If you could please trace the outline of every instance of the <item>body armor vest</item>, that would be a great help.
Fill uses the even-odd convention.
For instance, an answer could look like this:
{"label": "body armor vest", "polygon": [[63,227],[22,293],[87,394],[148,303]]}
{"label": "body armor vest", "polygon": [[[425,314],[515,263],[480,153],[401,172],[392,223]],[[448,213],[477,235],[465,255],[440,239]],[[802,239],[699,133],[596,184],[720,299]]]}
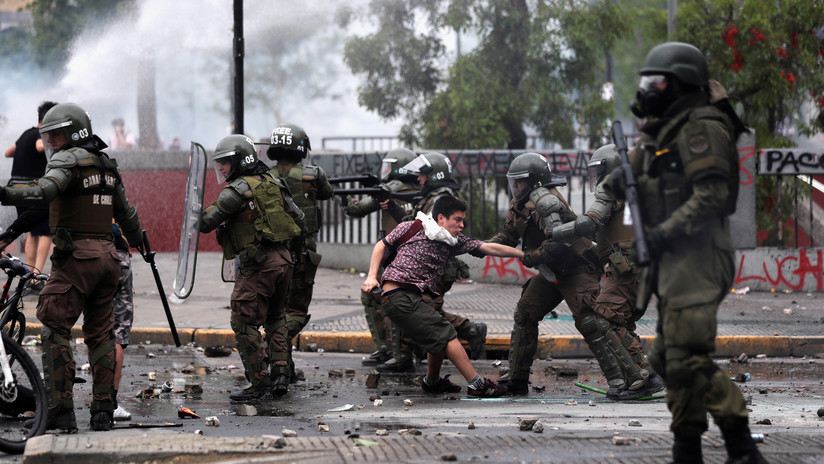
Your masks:
{"label": "body armor vest", "polygon": [[75,147],[68,150],[76,156],[77,163],[72,169],[75,173],[75,178],[62,194],[50,203],[49,225],[53,235],[59,227],[66,229],[74,236],[91,235],[110,235],[113,212],[113,204],[117,184],[121,182],[116,162],[103,153],[94,153]]}
{"label": "body armor vest", "polygon": [[285,179],[295,204],[304,212],[307,234],[311,235],[317,232],[320,228],[320,213],[319,208],[316,203],[316,196],[317,188],[312,184],[317,178],[317,170],[312,166],[304,166],[301,164],[296,164],[289,172]]}
{"label": "body armor vest", "polygon": [[239,212],[226,221],[226,244],[221,233],[221,245],[226,259],[231,259],[248,245],[255,243],[272,245],[298,237],[301,233],[300,228],[285,210],[281,183],[267,174],[260,176],[243,176],[233,181],[230,185],[242,197],[241,208]]}
{"label": "body armor vest", "polygon": [[[411,193],[419,191],[416,187],[408,183],[401,182],[400,180],[391,180],[383,184],[382,184],[388,191],[395,193]],[[399,223],[388,213],[384,210],[381,210],[381,226],[384,233],[388,235]],[[404,215],[412,214],[413,206],[411,203],[399,200],[394,200],[397,205],[404,210]]]}
{"label": "body armor vest", "polygon": [[420,211],[426,214],[430,214],[438,197],[442,195],[449,195],[457,199],[462,200],[460,194],[452,188],[444,186],[436,189],[423,198],[416,207],[414,212],[416,213]]}

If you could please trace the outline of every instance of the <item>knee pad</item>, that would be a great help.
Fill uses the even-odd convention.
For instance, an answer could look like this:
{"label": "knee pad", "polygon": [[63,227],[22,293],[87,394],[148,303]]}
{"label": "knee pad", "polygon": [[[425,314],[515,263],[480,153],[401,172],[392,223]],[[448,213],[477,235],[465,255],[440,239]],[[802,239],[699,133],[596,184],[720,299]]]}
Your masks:
{"label": "knee pad", "polygon": [[575,321],[575,326],[586,339],[603,337],[611,327],[610,322],[600,316],[593,314],[589,314]]}

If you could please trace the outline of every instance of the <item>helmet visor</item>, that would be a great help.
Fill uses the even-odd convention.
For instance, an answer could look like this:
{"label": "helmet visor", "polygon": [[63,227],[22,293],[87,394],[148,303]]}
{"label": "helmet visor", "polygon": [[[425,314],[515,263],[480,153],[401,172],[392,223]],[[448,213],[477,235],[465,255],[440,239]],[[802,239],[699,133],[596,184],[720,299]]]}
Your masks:
{"label": "helmet visor", "polygon": [[214,167],[218,184],[221,184],[231,177],[233,170],[233,161],[234,157],[238,152],[235,150],[215,154],[213,157],[214,162]]}
{"label": "helmet visor", "polygon": [[68,142],[64,131],[59,129],[55,130],[53,126],[50,130],[40,133],[44,146],[44,150],[48,159],[57,151],[64,147]]}
{"label": "helmet visor", "polygon": [[666,76],[662,74],[653,74],[651,75],[646,75],[642,76],[639,85],[639,91],[648,92],[654,89],[661,90],[666,84]]}
{"label": "helmet visor", "polygon": [[519,174],[507,175],[507,180],[508,178],[510,192],[513,198],[517,201],[521,201],[528,196],[531,190],[531,183],[528,172]]}
{"label": "helmet visor", "polygon": [[384,182],[389,180],[393,169],[399,160],[392,158],[384,158],[382,162],[380,173],[380,179]]}
{"label": "helmet visor", "polygon": [[606,160],[602,159],[601,160],[591,161],[588,164],[588,178],[589,188],[594,191],[599,181],[603,178],[606,173]]}
{"label": "helmet visor", "polygon": [[406,174],[419,175],[423,174],[426,175],[431,172],[432,172],[433,168],[430,162],[424,155],[420,155],[412,161],[399,169],[399,174]]}

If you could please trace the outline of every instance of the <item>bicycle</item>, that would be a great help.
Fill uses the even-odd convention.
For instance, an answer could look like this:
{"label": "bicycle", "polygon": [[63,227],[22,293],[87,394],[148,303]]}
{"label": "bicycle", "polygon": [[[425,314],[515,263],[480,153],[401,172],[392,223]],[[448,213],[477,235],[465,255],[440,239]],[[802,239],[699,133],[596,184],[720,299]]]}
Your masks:
{"label": "bicycle", "polygon": [[[25,333],[26,318],[22,311],[23,307],[22,297],[26,295],[28,290],[34,285],[34,281],[44,281],[48,280],[48,275],[38,273],[28,267],[17,258],[7,253],[4,257],[0,258],[0,269],[7,273],[7,279],[2,288],[0,296],[0,328],[18,343],[22,344]],[[13,294],[9,293],[15,277],[20,277]]]}
{"label": "bicycle", "polygon": [[[2,308],[0,340],[0,451],[16,454],[22,453],[28,440],[45,432],[48,420],[48,401],[45,387],[38,368],[26,351],[20,344],[25,332],[25,318],[22,313],[22,297],[28,286],[32,285],[32,280],[46,280],[47,276],[39,275],[25,267],[18,258],[7,255],[0,259],[0,267],[8,276],[0,301]],[[8,291],[15,277],[20,278],[13,293],[9,295]]]}

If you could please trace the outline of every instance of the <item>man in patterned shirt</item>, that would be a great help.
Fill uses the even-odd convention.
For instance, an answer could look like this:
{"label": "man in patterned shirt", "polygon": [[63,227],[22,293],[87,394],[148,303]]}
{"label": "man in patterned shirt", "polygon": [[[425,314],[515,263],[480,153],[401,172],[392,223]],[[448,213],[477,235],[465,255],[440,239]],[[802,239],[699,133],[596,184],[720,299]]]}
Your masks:
{"label": "man in patterned shirt", "polygon": [[440,378],[440,369],[445,356],[453,363],[468,383],[468,395],[478,397],[498,397],[506,393],[506,389],[487,378],[482,378],[473,367],[451,324],[433,308],[425,303],[422,297],[424,293],[437,297],[436,280],[438,272],[449,257],[470,252],[478,254],[506,257],[522,257],[524,252],[511,247],[468,238],[461,233],[464,226],[466,203],[451,196],[445,196],[436,203],[431,216],[419,212],[415,221],[402,222],[388,236],[376,243],[371,256],[369,273],[362,287],[363,291],[369,292],[378,286],[377,273],[385,254],[391,249],[397,251],[394,259],[386,266],[382,276],[382,293],[381,301],[384,314],[427,352],[427,373],[422,382],[422,389],[429,393],[458,393],[462,388],[448,380],[448,375]]}

